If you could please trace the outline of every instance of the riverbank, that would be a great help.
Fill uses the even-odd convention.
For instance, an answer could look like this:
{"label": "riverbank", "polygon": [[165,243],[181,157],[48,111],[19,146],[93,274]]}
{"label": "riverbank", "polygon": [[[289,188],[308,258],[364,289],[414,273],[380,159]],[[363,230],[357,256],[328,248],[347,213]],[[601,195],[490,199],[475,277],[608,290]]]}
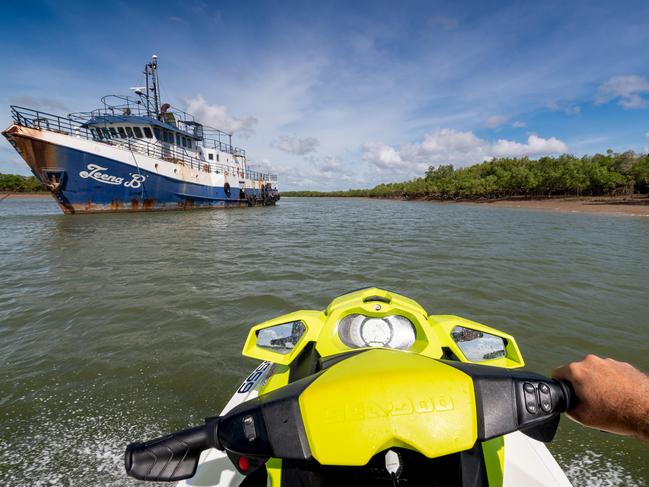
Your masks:
{"label": "riverbank", "polygon": [[617,196],[585,197],[559,197],[539,199],[518,198],[502,199],[486,199],[472,200],[466,199],[446,200],[423,198],[396,198],[392,196],[386,197],[351,196],[329,195],[325,194],[313,195],[294,196],[289,193],[287,197],[322,197],[355,198],[386,199],[428,202],[440,204],[458,204],[472,206],[489,206],[507,208],[514,208],[571,213],[609,214],[613,215],[649,217],[649,195]]}
{"label": "riverbank", "polygon": [[[636,195],[632,196],[610,197],[572,197],[537,199],[523,199],[467,200],[433,200],[423,199],[415,200],[444,204],[459,204],[471,206],[485,206],[507,208],[514,208],[571,213],[609,214],[616,215],[649,217],[649,195]],[[0,201],[7,199],[50,199],[50,194],[45,192],[33,193],[0,193]],[[392,197],[388,198],[375,198],[378,199],[396,199]],[[350,199],[359,197],[346,197]]]}
{"label": "riverbank", "polygon": [[581,197],[534,199],[518,199],[471,201],[460,201],[455,203],[470,205],[483,205],[508,208],[515,208],[573,213],[609,214],[631,216],[638,216],[649,217],[649,196],[645,195],[614,197]]}
{"label": "riverbank", "polygon": [[50,197],[50,193],[48,192],[21,193],[0,192],[0,200],[9,199],[29,199],[46,198]]}

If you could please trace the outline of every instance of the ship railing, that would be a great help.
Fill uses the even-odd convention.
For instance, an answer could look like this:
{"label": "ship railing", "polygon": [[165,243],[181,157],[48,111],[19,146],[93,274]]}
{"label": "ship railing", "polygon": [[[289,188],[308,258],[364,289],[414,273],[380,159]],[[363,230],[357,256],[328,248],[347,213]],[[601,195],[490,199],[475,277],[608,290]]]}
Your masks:
{"label": "ship railing", "polygon": [[90,132],[87,128],[83,126],[83,121],[72,116],[64,117],[59,116],[37,110],[16,106],[11,106],[12,118],[16,124],[30,128],[42,129],[72,135],[78,135],[88,137],[92,136]]}
{"label": "ship railing", "polygon": [[108,138],[101,136],[99,131],[92,131],[84,125],[84,120],[76,117],[72,114],[64,117],[28,108],[16,106],[11,106],[12,118],[16,124],[25,127],[46,130],[102,143],[135,152],[155,158],[161,159],[205,172],[229,175],[236,175],[241,178],[259,181],[273,182],[277,180],[277,176],[263,172],[245,169],[199,158],[196,153],[174,145],[158,141],[150,142],[141,139],[127,138]]}
{"label": "ship railing", "polygon": [[243,149],[224,142],[218,139],[209,137],[204,137],[202,142],[204,147],[208,148],[222,151],[231,154],[235,156],[241,156],[245,158],[247,152]]}
{"label": "ship railing", "polygon": [[[87,112],[80,112],[80,114],[88,115],[92,117],[101,116],[127,116],[131,115],[159,117],[161,114],[157,113],[147,106],[143,98],[139,97],[116,95],[105,95],[101,100],[103,107]],[[166,113],[173,114],[175,122],[188,123],[195,123],[194,116],[177,107],[170,106]]]}

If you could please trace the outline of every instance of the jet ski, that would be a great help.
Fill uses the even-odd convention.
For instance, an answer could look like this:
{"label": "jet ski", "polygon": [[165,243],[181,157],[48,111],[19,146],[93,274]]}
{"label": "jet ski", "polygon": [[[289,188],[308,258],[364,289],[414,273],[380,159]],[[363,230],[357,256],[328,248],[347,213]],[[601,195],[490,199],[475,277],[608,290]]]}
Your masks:
{"label": "jet ski", "polygon": [[127,445],[124,466],[129,476],[146,481],[179,481],[178,486],[288,486],[301,485],[472,486],[571,486],[569,481],[544,444],[554,438],[562,413],[574,406],[575,398],[570,384],[522,369],[525,363],[514,336],[456,315],[430,315],[415,300],[378,288],[366,288],[337,297],[323,311],[303,310],[287,314],[252,327],[243,348],[243,355],[262,361],[246,378],[219,415],[206,418],[204,424],[151,440]]}

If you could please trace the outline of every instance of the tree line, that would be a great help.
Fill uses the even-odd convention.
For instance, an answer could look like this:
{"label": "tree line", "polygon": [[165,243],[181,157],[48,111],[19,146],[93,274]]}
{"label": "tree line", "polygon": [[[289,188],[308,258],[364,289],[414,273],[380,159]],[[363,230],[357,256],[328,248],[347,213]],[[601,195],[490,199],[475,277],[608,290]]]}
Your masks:
{"label": "tree line", "polygon": [[34,176],[25,176],[10,174],[0,174],[0,192],[22,193],[43,192],[47,191],[44,185]]}
{"label": "tree line", "polygon": [[538,159],[520,158],[498,158],[468,167],[456,169],[453,165],[430,166],[423,177],[403,182],[380,184],[370,189],[352,189],[345,191],[324,192],[308,191],[282,192],[287,196],[345,196],[420,199],[490,199],[520,197],[536,198],[558,196],[581,196],[628,195],[636,193],[649,193],[649,154],[637,154],[632,151],[617,154],[609,150],[606,154],[578,157],[569,154],[553,157],[542,157]]}

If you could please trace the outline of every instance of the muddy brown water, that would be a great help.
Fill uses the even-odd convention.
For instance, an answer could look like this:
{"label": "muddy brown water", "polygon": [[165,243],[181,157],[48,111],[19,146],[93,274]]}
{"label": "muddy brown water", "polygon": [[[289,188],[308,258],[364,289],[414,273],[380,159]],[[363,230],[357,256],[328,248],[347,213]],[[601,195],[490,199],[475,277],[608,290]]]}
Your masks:
{"label": "muddy brown water", "polygon": [[[296,309],[323,309],[336,295],[368,285],[388,288],[418,300],[430,313],[458,314],[507,331],[517,337],[529,369],[548,374],[556,366],[591,352],[625,360],[649,371],[649,219],[533,211],[490,207],[356,199],[314,199],[284,198],[276,208],[182,212],[64,216],[50,199],[5,200],[0,205],[0,485],[132,485],[123,473],[122,452],[126,443],[200,423],[205,416],[216,414],[255,362],[241,357],[240,351],[250,325]],[[649,449],[637,442],[586,429],[564,419],[551,449],[576,486],[647,485],[649,477]]]}

